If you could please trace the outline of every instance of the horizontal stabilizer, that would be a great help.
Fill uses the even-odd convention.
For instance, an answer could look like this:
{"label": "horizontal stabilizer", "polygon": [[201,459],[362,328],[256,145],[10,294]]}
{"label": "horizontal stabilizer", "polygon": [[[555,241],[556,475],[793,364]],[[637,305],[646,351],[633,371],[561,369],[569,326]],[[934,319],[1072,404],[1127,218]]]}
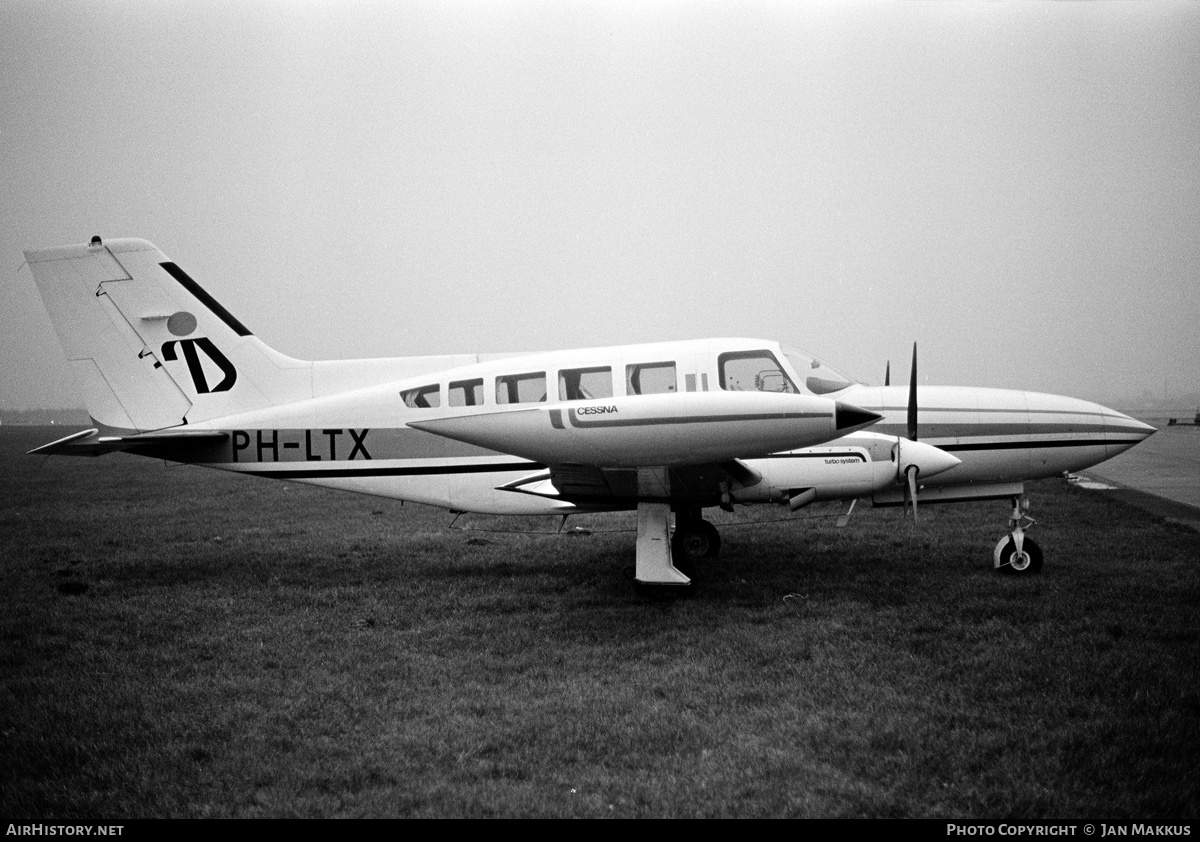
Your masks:
{"label": "horizontal stabilizer", "polygon": [[81,441],[98,435],[98,430],[93,428],[74,433],[29,451],[26,454],[45,454],[50,455],[68,452],[74,447],[82,447]]}
{"label": "horizontal stabilizer", "polygon": [[121,451],[146,450],[155,446],[167,445],[177,448],[192,445],[206,445],[227,439],[230,433],[219,431],[200,431],[182,430],[175,432],[161,432],[124,436],[100,436],[98,430],[93,428],[72,434],[29,451],[28,454],[89,456],[93,457]]}

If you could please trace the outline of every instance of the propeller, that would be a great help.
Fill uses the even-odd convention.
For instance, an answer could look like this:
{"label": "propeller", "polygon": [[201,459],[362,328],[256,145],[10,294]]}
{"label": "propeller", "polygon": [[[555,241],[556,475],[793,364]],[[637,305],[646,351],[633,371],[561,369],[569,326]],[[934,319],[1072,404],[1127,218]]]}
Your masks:
{"label": "propeller", "polygon": [[918,494],[918,476],[924,472],[924,476],[931,477],[961,464],[960,460],[943,450],[918,440],[917,346],[914,342],[907,407],[906,444],[904,439],[897,437],[896,453],[897,471],[897,481],[904,483],[904,504],[906,509],[911,505],[914,524],[918,522],[917,508]]}
{"label": "propeller", "polygon": [[910,441],[918,441],[917,426],[918,405],[917,400],[917,345],[914,341],[912,360],[907,411],[907,436]]}
{"label": "propeller", "polygon": [[885,380],[884,385],[885,387],[890,386],[890,360],[888,360],[885,371]]}
{"label": "propeller", "polygon": [[[907,439],[914,442],[918,441],[917,359],[917,345],[914,341],[907,408]],[[906,503],[911,502],[914,525],[918,522],[917,509],[917,476],[920,470],[916,464],[911,464],[904,471],[907,482],[906,489]]]}

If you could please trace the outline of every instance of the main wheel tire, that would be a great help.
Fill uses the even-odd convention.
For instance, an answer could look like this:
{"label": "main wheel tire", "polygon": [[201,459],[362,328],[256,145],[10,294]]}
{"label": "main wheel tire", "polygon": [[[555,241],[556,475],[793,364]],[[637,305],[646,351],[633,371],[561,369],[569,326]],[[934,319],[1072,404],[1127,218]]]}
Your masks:
{"label": "main wheel tire", "polygon": [[1006,575],[1032,575],[1041,572],[1043,561],[1043,553],[1038,544],[1029,537],[1025,537],[1022,543],[1022,553],[1018,555],[1015,541],[1011,535],[1002,539],[998,544],[994,555],[997,571]]}
{"label": "main wheel tire", "polygon": [[717,557],[720,553],[721,539],[718,530],[710,523],[702,519],[696,519],[677,526],[672,541],[673,556],[677,561],[696,562]]}

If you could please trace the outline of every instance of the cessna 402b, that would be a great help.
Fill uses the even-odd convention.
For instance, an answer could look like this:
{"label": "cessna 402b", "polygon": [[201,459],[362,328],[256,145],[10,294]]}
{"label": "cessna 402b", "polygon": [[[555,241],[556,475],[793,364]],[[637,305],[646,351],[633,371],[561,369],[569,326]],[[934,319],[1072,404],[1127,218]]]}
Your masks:
{"label": "cessna 402b", "polygon": [[1034,573],[1041,567],[1041,551],[1025,533],[1024,481],[1079,470],[1114,456],[1146,438],[1155,429],[1101,405],[1053,395],[979,388],[923,387],[917,401],[915,348],[909,388],[857,385],[807,353],[774,342],[749,339],[712,339],[515,355],[474,355],[312,362],[290,359],[264,344],[156,247],[141,239],[86,243],[25,253],[95,427],[35,449],[33,453],[95,455],[118,451],[479,513],[532,515],[637,510],[636,581],[651,586],[688,585],[691,562],[718,554],[720,535],[701,513],[707,507],[768,503],[799,509],[815,501],[871,499],[876,506],[931,502],[1011,499],[1010,530],[995,547],[994,564],[1001,572]]}

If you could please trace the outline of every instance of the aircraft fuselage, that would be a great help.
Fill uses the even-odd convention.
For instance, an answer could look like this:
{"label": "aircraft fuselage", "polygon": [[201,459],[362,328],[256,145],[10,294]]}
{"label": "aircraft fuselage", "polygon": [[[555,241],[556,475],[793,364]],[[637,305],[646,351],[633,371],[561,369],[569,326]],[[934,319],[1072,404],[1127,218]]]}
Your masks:
{"label": "aircraft fuselage", "polygon": [[[762,479],[747,486],[730,482],[732,503],[786,502],[793,489],[814,488],[816,500],[877,497],[880,504],[895,503],[902,488],[895,460],[896,446],[905,447],[906,388],[849,384],[826,395],[721,388],[737,385],[720,367],[721,355],[769,352],[794,388],[799,378],[774,342],[740,339],[715,339],[511,356],[189,426],[189,430],[222,430],[230,435],[201,452],[157,444],[149,448],[159,455],[236,472],[420,502],[456,510],[503,514],[557,514],[610,508],[632,508],[638,500],[673,496],[633,491],[638,463],[669,467],[737,458]],[[1107,407],[1073,398],[1014,390],[931,386],[921,387],[921,442],[953,455],[962,463],[920,481],[923,489],[955,487],[989,496],[984,487],[1052,476],[1092,466],[1140,442],[1153,429]],[[592,492],[512,485],[552,464],[572,463]],[[862,430],[838,436],[835,416],[839,403],[883,416]],[[783,448],[790,430],[808,423],[818,444]],[[718,505],[716,493],[702,482],[694,503]],[[577,380],[606,392],[598,397],[585,393]]]}

